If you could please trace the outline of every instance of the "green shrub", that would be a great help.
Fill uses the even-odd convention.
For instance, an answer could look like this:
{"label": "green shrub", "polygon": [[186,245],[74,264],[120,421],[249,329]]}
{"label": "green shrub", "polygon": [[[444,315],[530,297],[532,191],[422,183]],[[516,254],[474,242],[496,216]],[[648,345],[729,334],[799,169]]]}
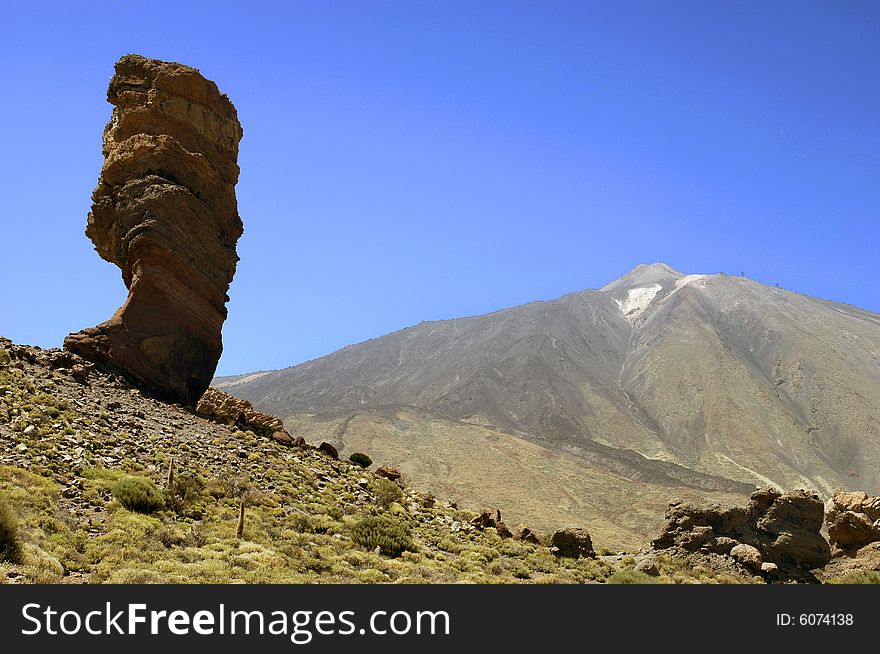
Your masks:
{"label": "green shrub", "polygon": [[367,455],[363,453],[359,452],[355,452],[350,455],[349,460],[354,463],[364,468],[368,468],[373,462],[371,458]]}
{"label": "green shrub", "polygon": [[837,584],[880,584],[880,571],[870,570],[858,570],[856,571],[852,571],[841,577],[831,580],[830,583]]}
{"label": "green shrub", "polygon": [[191,506],[202,498],[205,485],[203,481],[197,477],[180,474],[174,476],[169,488],[165,491],[165,503],[168,508],[179,514],[184,514]]}
{"label": "green shrub", "polygon": [[403,492],[397,484],[385,478],[379,477],[374,482],[372,486],[373,494],[378,504],[387,509],[393,502],[400,502],[403,498]]}
{"label": "green shrub", "polygon": [[21,556],[21,545],[19,536],[17,520],[13,512],[0,496],[0,561],[12,563],[16,563],[20,562]]}
{"label": "green shrub", "polygon": [[617,571],[608,578],[606,583],[613,584],[653,584],[660,583],[657,578],[631,568],[628,568]]}
{"label": "green shrub", "polygon": [[130,511],[146,514],[152,513],[163,508],[165,503],[162,493],[157,489],[153,483],[146,479],[137,477],[127,477],[116,483],[111,489],[112,494],[121,505]]}
{"label": "green shrub", "polygon": [[351,536],[353,541],[369,550],[373,550],[378,547],[381,553],[391,556],[396,556],[405,550],[413,550],[411,530],[408,524],[398,520],[382,516],[366,516],[353,525],[351,529]]}

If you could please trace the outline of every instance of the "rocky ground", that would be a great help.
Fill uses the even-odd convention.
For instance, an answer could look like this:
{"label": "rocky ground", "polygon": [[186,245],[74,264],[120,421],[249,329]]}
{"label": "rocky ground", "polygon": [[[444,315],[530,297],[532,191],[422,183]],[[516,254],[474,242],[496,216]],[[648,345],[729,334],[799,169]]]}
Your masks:
{"label": "rocky ground", "polygon": [[[188,408],[155,400],[70,353],[17,345],[0,338],[0,502],[9,507],[18,524],[20,551],[14,562],[0,562],[0,582],[13,583],[237,583],[651,583],[761,583],[767,580],[731,556],[646,551],[610,552],[579,537],[577,529],[554,537],[503,525],[497,512],[478,515],[408,487],[405,479],[392,482],[370,470],[335,458],[316,448],[283,443],[252,430],[203,418]],[[867,570],[880,568],[880,550],[876,542],[815,572],[816,580],[872,580]],[[111,492],[119,481],[131,476],[149,479],[164,495],[164,506],[148,514],[128,511]],[[406,537],[403,552],[364,545],[365,517],[382,517],[378,524]]]}

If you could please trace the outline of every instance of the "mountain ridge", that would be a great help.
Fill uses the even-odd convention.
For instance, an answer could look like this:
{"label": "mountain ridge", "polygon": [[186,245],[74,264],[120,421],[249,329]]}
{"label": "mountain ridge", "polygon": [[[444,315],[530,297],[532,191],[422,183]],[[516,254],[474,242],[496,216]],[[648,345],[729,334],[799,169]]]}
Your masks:
{"label": "mountain ridge", "polygon": [[310,436],[303,415],[318,421],[345,412],[354,414],[387,405],[410,406],[464,423],[484,425],[548,447],[563,449],[631,479],[658,483],[658,469],[688,470],[676,479],[686,487],[699,490],[707,478],[727,479],[726,491],[742,493],[749,486],[808,487],[827,497],[836,489],[860,483],[868,493],[878,491],[880,449],[880,315],[762,284],[747,278],[721,274],[693,275],[658,264],[641,264],[601,289],[588,289],[479,316],[421,323],[284,370],[264,372],[246,382],[215,380],[226,391],[249,400],[259,409],[277,414]]}

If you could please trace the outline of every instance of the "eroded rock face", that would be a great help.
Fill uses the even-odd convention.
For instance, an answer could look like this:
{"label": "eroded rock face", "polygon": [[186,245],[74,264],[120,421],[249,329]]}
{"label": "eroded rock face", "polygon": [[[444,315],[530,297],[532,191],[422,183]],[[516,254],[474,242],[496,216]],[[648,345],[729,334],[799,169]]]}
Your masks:
{"label": "eroded rock face", "polygon": [[193,406],[209,385],[222,350],[221,328],[227,314],[225,303],[238,258],[234,247],[243,230],[234,190],[239,174],[237,155],[242,132],[234,106],[215,84],[190,67],[127,54],[118,61],[108,91],[108,101],[115,106],[103,138],[104,163],[85,230],[101,257],[119,266],[129,294],[123,306],[106,322],[66,337],[64,348],[121,373],[133,383],[161,399]]}
{"label": "eroded rock face", "polygon": [[836,491],[826,505],[826,522],[828,529],[829,539],[835,554],[852,553],[865,546],[880,540],[880,497],[872,497],[863,492]]}
{"label": "eroded rock face", "polygon": [[[671,502],[666,514],[667,523],[661,535],[651,543],[656,550],[670,549],[688,552],[699,552],[730,556],[756,570],[760,570],[762,561],[773,563],[785,574],[799,576],[803,570],[821,567],[830,560],[830,546],[820,533],[824,516],[824,505],[817,495],[801,490],[784,493],[768,488],[755,491],[746,507],[727,507],[719,505],[695,506],[678,501]],[[752,546],[753,550],[740,545]]]}
{"label": "eroded rock face", "polygon": [[250,429],[256,433],[270,437],[283,444],[294,444],[294,440],[285,429],[282,421],[273,415],[256,411],[248,401],[240,399],[213,388],[208,388],[197,403],[196,408],[196,414],[230,426],[236,426],[241,429]]}

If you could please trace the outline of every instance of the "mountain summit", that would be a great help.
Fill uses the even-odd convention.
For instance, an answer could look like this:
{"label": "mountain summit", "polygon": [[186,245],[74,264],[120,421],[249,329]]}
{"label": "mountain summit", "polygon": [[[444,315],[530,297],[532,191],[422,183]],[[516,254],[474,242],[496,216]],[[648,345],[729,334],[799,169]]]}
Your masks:
{"label": "mountain summit", "polygon": [[[598,513],[610,522],[638,532],[639,501],[623,510],[610,499],[616,488],[632,484],[646,503],[654,488],[674,486],[680,494],[746,493],[757,485],[781,488],[810,487],[826,497],[839,488],[859,488],[874,494],[880,489],[880,315],[723,274],[686,275],[662,263],[639,266],[601,289],[576,292],[552,301],[532,303],[482,316],[424,323],[285,370],[214,381],[216,385],[283,419],[307,438],[331,438],[341,448],[369,446],[424,483],[449,484],[444,490],[479,499],[481,483],[487,483],[503,449],[508,470],[496,480],[512,494],[522,485],[521,511]],[[483,461],[478,465],[458,459],[463,450]],[[559,482],[562,465],[577,481]],[[582,494],[572,493],[571,484],[587,484]],[[541,506],[526,499],[544,494]],[[454,466],[471,466],[466,474]]]}
{"label": "mountain summit", "polygon": [[621,288],[628,288],[656,284],[664,284],[673,283],[678,279],[685,276],[684,274],[663,263],[655,263],[653,264],[639,264],[628,273],[622,277],[608,284],[601,289],[603,291],[612,291]]}

